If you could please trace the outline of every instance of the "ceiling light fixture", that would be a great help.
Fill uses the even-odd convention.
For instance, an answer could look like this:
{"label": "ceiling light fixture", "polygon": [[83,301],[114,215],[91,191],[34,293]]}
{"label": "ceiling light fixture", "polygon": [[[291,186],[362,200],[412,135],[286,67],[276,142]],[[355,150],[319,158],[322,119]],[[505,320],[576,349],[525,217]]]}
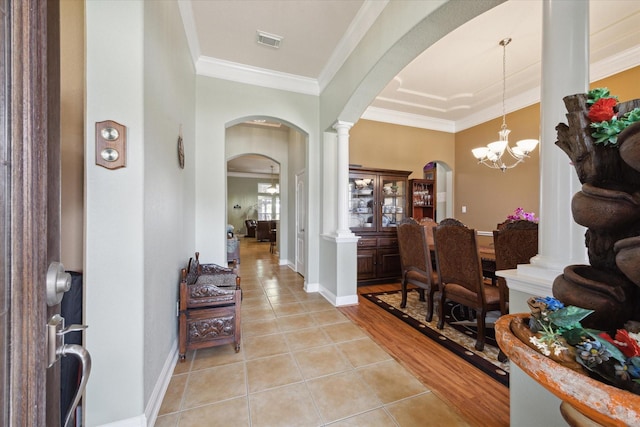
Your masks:
{"label": "ceiling light fixture", "polygon": [[[510,38],[505,38],[498,43],[503,47],[503,77],[502,110],[502,125],[499,133],[499,140],[491,143],[484,147],[476,148],[472,150],[473,156],[482,164],[490,168],[499,169],[503,172],[514,167],[529,157],[529,153],[535,149],[538,143],[537,139],[527,139],[518,141],[515,147],[511,148],[508,142],[508,136],[511,131],[507,129],[506,120],[505,98],[506,88],[506,46],[513,40]],[[506,150],[515,161],[511,164],[507,165],[501,158]]]}
{"label": "ceiling light fixture", "polygon": [[274,166],[272,164],[271,167],[271,184],[266,190],[266,192],[272,195],[278,193],[279,191],[276,185],[274,185],[274,181],[273,170]]}

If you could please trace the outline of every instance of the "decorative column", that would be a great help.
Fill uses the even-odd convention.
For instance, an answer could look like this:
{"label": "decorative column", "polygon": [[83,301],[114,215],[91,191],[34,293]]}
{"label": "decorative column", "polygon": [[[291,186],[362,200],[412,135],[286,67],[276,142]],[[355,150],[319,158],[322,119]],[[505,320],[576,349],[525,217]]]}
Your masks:
{"label": "decorative column", "polygon": [[349,212],[348,202],[349,149],[349,131],[353,125],[353,123],[338,121],[332,126],[337,132],[337,142],[338,146],[337,161],[337,181],[338,185],[337,192],[337,224],[336,237],[340,238],[344,237],[353,238],[354,236],[348,225],[348,210]]}
{"label": "decorative column", "polygon": [[[588,92],[589,48],[589,2],[581,0],[544,0],[543,4],[542,49],[540,176],[540,198],[539,253],[529,264],[521,265],[515,270],[499,272],[508,282],[510,303],[509,309],[511,313],[530,312],[526,303],[527,297],[552,295],[552,282],[568,264],[588,264],[584,239],[585,229],[574,222],[571,212],[571,198],[581,188],[576,172],[561,149],[555,146],[557,123],[566,122],[564,96]],[[560,400],[531,378],[512,362],[510,384],[511,426],[565,425],[559,410]]]}
{"label": "decorative column", "polygon": [[[575,223],[571,211],[571,200],[574,194],[580,190],[581,186],[574,168],[564,153],[554,144],[557,138],[555,127],[559,122],[566,122],[566,110],[563,100],[564,96],[587,92],[589,88],[589,3],[581,0],[548,0],[543,3],[541,103],[540,194],[539,254],[531,260],[531,264],[522,269],[526,274],[551,281],[562,272],[565,266],[572,264],[588,264],[584,238],[585,228]],[[552,288],[549,282],[549,295]]]}

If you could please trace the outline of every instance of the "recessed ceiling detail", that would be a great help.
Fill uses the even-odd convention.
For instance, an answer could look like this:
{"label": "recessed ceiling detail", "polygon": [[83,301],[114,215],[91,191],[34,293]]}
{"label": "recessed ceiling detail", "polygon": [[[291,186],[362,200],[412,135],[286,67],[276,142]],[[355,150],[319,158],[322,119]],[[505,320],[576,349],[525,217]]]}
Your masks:
{"label": "recessed ceiling detail", "polygon": [[468,105],[457,105],[452,107],[446,108],[441,108],[426,104],[422,103],[413,102],[390,98],[382,97],[376,97],[376,101],[391,103],[392,104],[405,106],[414,107],[421,109],[439,112],[444,113],[460,109],[469,109],[472,107]]}
{"label": "recessed ceiling detail", "polygon": [[[222,79],[315,96],[319,96],[382,13],[398,3],[387,0],[266,0],[254,1],[220,0],[213,1],[181,0],[179,4],[197,74]],[[508,113],[540,101],[542,5],[544,0],[494,2],[500,4],[466,23],[434,43],[394,77],[377,95],[362,117],[367,119],[445,131],[456,132],[501,116],[502,110],[500,69],[501,47],[495,43],[507,34],[515,40],[510,45],[510,66],[507,75],[506,109]],[[588,0],[590,4],[590,78],[597,80],[636,66],[640,57],[640,1],[618,0]],[[278,54],[273,54],[277,39],[281,39]],[[256,42],[260,35],[264,36],[264,44]],[[270,29],[271,34],[257,29]]]}

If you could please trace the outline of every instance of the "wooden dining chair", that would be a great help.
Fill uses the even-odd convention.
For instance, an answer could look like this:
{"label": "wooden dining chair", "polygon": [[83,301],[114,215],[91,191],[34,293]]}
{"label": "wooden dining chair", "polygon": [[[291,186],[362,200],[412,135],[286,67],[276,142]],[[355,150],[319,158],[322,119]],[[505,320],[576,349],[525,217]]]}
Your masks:
{"label": "wooden dining chair", "polygon": [[477,247],[475,230],[469,228],[456,219],[448,218],[439,223],[434,232],[437,271],[440,285],[440,299],[438,305],[438,314],[439,318],[437,326],[441,330],[444,326],[444,306],[447,300],[452,300],[476,311],[477,331],[477,337],[475,348],[479,351],[483,351],[485,339],[485,319],[488,311],[500,309],[500,295],[497,287],[486,286],[483,279],[481,262]]}
{"label": "wooden dining chair", "polygon": [[[517,268],[517,264],[527,264],[538,252],[538,224],[531,221],[521,220],[507,221],[502,228],[493,231],[494,246],[495,252],[495,264],[496,270],[504,270]],[[502,277],[497,277],[497,283],[501,296],[501,312],[503,315],[508,313],[508,289],[506,284],[506,280]]]}
{"label": "wooden dining chair", "polygon": [[401,285],[402,287],[402,293],[401,308],[406,307],[408,287],[410,284],[419,288],[421,301],[426,301],[427,307],[425,319],[428,323],[432,320],[434,295],[438,289],[438,278],[432,268],[431,255],[427,242],[427,227],[422,225],[412,218],[408,218],[401,221],[397,228],[398,243],[401,263],[402,277]]}
{"label": "wooden dining chair", "polygon": [[428,217],[424,217],[420,219],[417,222],[425,228],[427,239],[427,244],[429,248],[433,248],[434,244],[433,233],[433,228],[438,225],[436,221],[432,218]]}

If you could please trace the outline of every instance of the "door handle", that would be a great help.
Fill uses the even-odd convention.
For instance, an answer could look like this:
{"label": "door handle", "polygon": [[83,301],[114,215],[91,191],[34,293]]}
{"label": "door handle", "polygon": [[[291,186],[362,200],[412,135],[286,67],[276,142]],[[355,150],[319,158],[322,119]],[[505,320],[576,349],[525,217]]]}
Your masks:
{"label": "door handle", "polygon": [[86,329],[88,325],[81,325],[73,324],[68,327],[64,327],[64,318],[58,314],[54,314],[49,320],[47,324],[47,333],[48,337],[47,342],[48,367],[53,366],[61,357],[65,357],[71,355],[79,359],[82,371],[80,383],[69,409],[65,417],[64,427],[67,427],[78,404],[86,386],[91,368],[91,359],[87,350],[79,344],[64,344],[64,335],[70,332],[80,331]]}
{"label": "door handle", "polygon": [[69,426],[72,416],[78,405],[86,386],[91,369],[91,359],[89,353],[83,346],[76,344],[64,344],[58,353],[63,356],[72,355],[77,358],[78,358],[81,366],[81,378],[80,383],[65,417],[64,427]]}

